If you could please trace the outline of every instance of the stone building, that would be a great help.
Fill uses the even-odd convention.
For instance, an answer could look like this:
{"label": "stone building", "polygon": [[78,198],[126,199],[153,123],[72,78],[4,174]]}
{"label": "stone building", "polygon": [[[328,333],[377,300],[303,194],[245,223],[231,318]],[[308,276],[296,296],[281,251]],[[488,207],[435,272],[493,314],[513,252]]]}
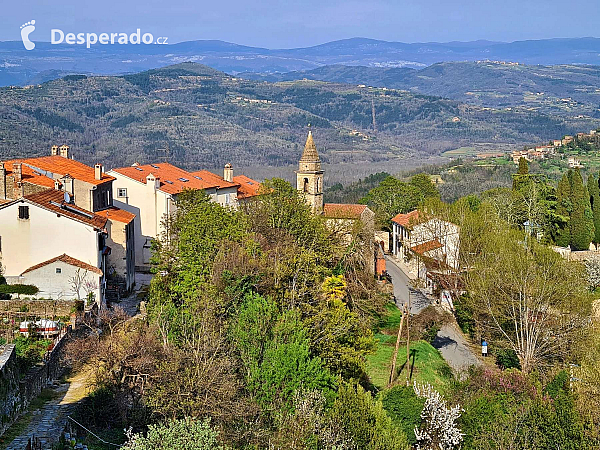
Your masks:
{"label": "stone building", "polygon": [[297,185],[297,189],[302,192],[307,202],[311,207],[312,211],[316,214],[322,213],[324,205],[323,188],[323,178],[324,172],[321,167],[321,162],[312,136],[312,132],[309,131],[303,152],[299,162],[299,168],[296,172]]}

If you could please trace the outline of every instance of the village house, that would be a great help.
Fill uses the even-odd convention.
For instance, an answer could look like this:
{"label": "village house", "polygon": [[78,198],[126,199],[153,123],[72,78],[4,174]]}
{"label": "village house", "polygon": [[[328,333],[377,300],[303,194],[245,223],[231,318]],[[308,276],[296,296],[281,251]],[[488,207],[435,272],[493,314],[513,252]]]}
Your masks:
{"label": "village house", "polygon": [[[0,200],[16,200],[32,194],[43,192],[50,188],[68,196],[68,204],[91,213],[101,214],[107,221],[107,241],[108,249],[106,273],[119,286],[119,290],[127,292],[132,289],[135,282],[135,270],[133,232],[135,215],[121,210],[113,205],[112,186],[115,178],[105,173],[102,165],[96,164],[93,168],[71,158],[69,145],[58,146],[53,144],[50,156],[18,159],[0,162]],[[0,234],[4,224],[0,223]]]}
{"label": "village house", "polygon": [[59,299],[84,299],[91,293],[96,302],[100,303],[104,300],[106,264],[106,256],[109,250],[106,244],[107,235],[106,230],[107,218],[75,206],[67,193],[54,189],[48,189],[0,204],[0,258],[5,278],[9,284],[34,284],[39,290],[39,297]]}
{"label": "village house", "polygon": [[459,270],[459,227],[449,222],[431,216],[419,210],[415,210],[405,214],[398,214],[392,220],[392,251],[395,257],[405,262],[414,273],[421,279],[426,280],[427,270],[449,272]]}
{"label": "village house", "polygon": [[234,176],[232,164],[227,164],[224,169],[223,177],[205,170],[189,172],[168,163],[157,163],[144,165],[133,164],[133,166],[113,169],[107,174],[115,179],[112,189],[115,206],[129,212],[137,217],[134,233],[135,251],[135,266],[140,270],[148,270],[150,262],[152,240],[158,238],[164,230],[163,220],[176,210],[177,196],[186,189],[202,190],[215,202],[227,207],[237,208],[240,201],[245,201],[259,194],[260,183],[244,176]]}

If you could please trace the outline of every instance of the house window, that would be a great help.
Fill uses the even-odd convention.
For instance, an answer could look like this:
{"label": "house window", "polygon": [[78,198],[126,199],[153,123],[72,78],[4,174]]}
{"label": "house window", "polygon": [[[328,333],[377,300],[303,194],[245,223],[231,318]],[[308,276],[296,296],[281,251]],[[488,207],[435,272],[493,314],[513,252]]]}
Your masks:
{"label": "house window", "polygon": [[125,188],[119,188],[118,191],[118,197],[127,197],[127,189]]}
{"label": "house window", "polygon": [[303,187],[303,192],[308,193],[309,182],[308,178],[304,178]]}
{"label": "house window", "polygon": [[29,219],[29,206],[19,206],[18,216],[20,220],[21,219],[25,220]]}
{"label": "house window", "polygon": [[61,274],[62,271],[61,268],[57,267],[55,270],[56,274]]}
{"label": "house window", "polygon": [[226,194],[225,195],[225,203],[227,206],[230,202],[230,194],[228,193]]}

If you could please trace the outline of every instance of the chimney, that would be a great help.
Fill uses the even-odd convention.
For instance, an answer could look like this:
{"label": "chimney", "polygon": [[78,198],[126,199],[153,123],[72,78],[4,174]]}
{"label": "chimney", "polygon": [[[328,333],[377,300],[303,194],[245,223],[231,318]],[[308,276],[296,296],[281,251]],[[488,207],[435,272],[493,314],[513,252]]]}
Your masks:
{"label": "chimney", "polygon": [[52,145],[51,150],[51,155],[54,156],[58,156],[59,154],[59,149],[58,145]]}
{"label": "chimney", "polygon": [[63,145],[59,147],[60,152],[60,156],[69,159],[69,153],[70,149],[68,145]]}
{"label": "chimney", "polygon": [[22,180],[22,163],[13,163],[13,171],[14,181],[17,182],[21,182]]}
{"label": "chimney", "polygon": [[95,179],[97,180],[101,180],[102,178],[103,168],[101,164],[95,164],[94,168],[95,174]]}
{"label": "chimney", "polygon": [[6,171],[5,166],[3,162],[0,162],[0,199],[6,199]]}
{"label": "chimney", "polygon": [[223,177],[225,181],[232,182],[233,180],[233,168],[231,164],[229,163],[225,165],[224,169],[224,173]]}
{"label": "chimney", "polygon": [[153,191],[160,188],[160,177],[155,175],[151,173],[149,173],[146,178],[146,185],[151,187]]}

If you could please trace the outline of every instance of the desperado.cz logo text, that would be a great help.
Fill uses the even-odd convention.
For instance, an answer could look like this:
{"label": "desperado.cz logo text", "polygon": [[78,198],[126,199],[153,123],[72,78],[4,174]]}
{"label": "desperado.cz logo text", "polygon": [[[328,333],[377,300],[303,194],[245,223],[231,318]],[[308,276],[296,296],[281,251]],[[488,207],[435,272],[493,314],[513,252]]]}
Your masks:
{"label": "desperado.cz logo text", "polygon": [[59,29],[51,29],[51,44],[59,44],[64,43],[74,45],[78,44],[81,45],[85,44],[88,49],[95,44],[100,44],[104,45],[113,44],[167,44],[167,37],[159,37],[155,39],[152,33],[147,33],[141,34],[139,27],[136,31],[130,34],[124,33],[102,33],[98,34],[94,33],[65,33]]}

